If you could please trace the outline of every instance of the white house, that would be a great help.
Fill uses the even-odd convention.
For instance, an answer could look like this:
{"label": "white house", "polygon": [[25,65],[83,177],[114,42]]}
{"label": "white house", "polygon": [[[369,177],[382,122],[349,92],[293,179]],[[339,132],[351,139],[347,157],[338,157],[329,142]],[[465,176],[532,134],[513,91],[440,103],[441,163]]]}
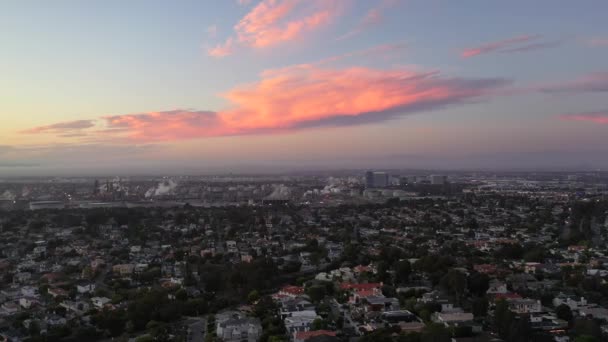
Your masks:
{"label": "white house", "polygon": [[100,308],[102,308],[107,304],[111,302],[111,299],[104,297],[93,297],[92,296],[91,301],[94,307],[102,309]]}
{"label": "white house", "polygon": [[78,284],[76,288],[78,293],[83,294],[91,293],[95,290],[95,286],[96,287],[94,283],[80,283],[82,284]]}
{"label": "white house", "polygon": [[491,295],[498,294],[506,294],[508,291],[507,286],[504,282],[498,281],[494,281],[490,282],[489,287],[486,293]]}
{"label": "white house", "polygon": [[224,341],[229,342],[256,342],[260,337],[262,333],[262,326],[259,319],[246,317],[244,318],[232,318],[218,322],[216,328],[217,336]]}

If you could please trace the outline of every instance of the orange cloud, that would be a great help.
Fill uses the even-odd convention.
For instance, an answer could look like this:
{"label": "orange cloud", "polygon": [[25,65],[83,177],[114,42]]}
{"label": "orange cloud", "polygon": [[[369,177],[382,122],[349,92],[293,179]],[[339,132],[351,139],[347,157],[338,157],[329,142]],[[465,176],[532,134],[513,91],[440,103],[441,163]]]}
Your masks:
{"label": "orange cloud", "polygon": [[216,45],[215,47],[208,49],[208,55],[212,56],[213,57],[224,57],[229,55],[233,53],[234,47],[234,43],[232,38],[229,38],[225,43]]}
{"label": "orange cloud", "polygon": [[234,27],[236,38],[230,37],[225,42],[208,51],[210,56],[223,57],[233,52],[232,46],[237,42],[242,45],[255,48],[262,48],[297,39],[306,33],[328,24],[339,12],[343,2],[336,0],[263,0],[239,21]]}
{"label": "orange cloud", "polygon": [[574,114],[569,114],[560,116],[560,119],[567,121],[582,121],[595,123],[600,124],[608,124],[608,111],[604,111],[600,112],[590,112]]}
{"label": "orange cloud", "polygon": [[342,121],[372,113],[377,113],[379,117],[383,117],[382,113],[425,104],[431,106],[446,100],[452,102],[481,95],[484,90],[460,80],[442,79],[437,73],[421,73],[403,70],[377,70],[364,68],[332,69],[324,69],[313,66],[302,66],[292,69],[271,70],[264,73],[262,80],[257,83],[232,90],[225,95],[230,101],[237,105],[237,109],[222,113],[224,120],[232,126],[237,126],[244,130],[264,128],[290,128],[311,125],[324,121],[340,118]]}
{"label": "orange cloud", "polygon": [[208,111],[198,111],[176,110],[174,111],[154,112],[135,114],[107,116],[103,117],[108,129],[100,133],[98,136],[106,136],[125,135],[128,139],[136,141],[166,141],[190,139],[199,137],[225,135],[229,133],[226,129],[227,127],[220,122],[216,113]]}
{"label": "orange cloud", "polygon": [[318,65],[301,65],[262,72],[260,81],[232,89],[223,95],[232,105],[227,109],[220,112],[181,110],[107,116],[101,117],[103,129],[91,129],[84,131],[89,134],[82,141],[98,143],[108,141],[129,143],[138,142],[169,141],[218,136],[277,133],[323,126],[341,126],[384,121],[402,115],[421,112],[482,99],[509,83],[502,79],[468,79],[444,77],[439,72],[423,72],[400,69],[385,70],[356,67],[341,69],[324,68]]}
{"label": "orange cloud", "polygon": [[546,48],[554,47],[560,44],[560,41],[537,41],[542,37],[539,35],[525,35],[494,42],[488,43],[475,47],[464,49],[461,53],[462,58],[468,58],[476,56],[495,52],[506,53],[530,51]]}

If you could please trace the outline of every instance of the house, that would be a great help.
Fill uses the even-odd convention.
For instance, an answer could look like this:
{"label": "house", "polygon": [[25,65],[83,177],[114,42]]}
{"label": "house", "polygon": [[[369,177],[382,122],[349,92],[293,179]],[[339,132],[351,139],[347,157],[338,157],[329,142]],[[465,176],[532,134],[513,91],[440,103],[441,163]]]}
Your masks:
{"label": "house", "polygon": [[309,252],[300,252],[299,256],[299,260],[301,263],[303,267],[310,267],[312,264],[311,255],[313,255]]}
{"label": "house", "polygon": [[6,302],[0,306],[0,317],[1,317],[11,316],[17,314],[20,310],[20,306],[17,302],[11,301],[7,302]]}
{"label": "house", "polygon": [[537,313],[542,312],[542,306],[540,300],[537,300],[525,298],[519,299],[511,299],[507,300],[508,305],[510,310],[516,313],[520,314],[524,314]]}
{"label": "house", "polygon": [[441,324],[447,327],[468,326],[472,326],[474,317],[472,313],[462,312],[437,312],[432,315],[431,320],[436,323]]}
{"label": "house", "polygon": [[287,331],[290,335],[294,335],[297,332],[301,332],[310,331],[310,330],[315,319],[320,317],[315,314],[314,316],[310,315],[302,316],[296,316],[286,317],[284,320],[284,324]]}
{"label": "house", "polygon": [[579,314],[584,317],[592,317],[599,320],[608,321],[608,309],[602,307],[596,306],[588,306],[586,307],[580,307],[579,310]]}
{"label": "house", "polygon": [[530,317],[530,324],[533,329],[544,330],[548,330],[546,331],[565,329],[568,327],[568,322],[564,320],[559,319],[553,315],[541,314],[531,314]]}
{"label": "house", "polygon": [[39,304],[40,303],[38,300],[38,299],[31,297],[21,297],[19,300],[19,304],[22,308],[27,309],[31,308],[31,307]]}
{"label": "house", "polygon": [[490,282],[489,287],[486,293],[490,295],[502,294],[506,294],[508,292],[507,285],[503,282],[496,280],[494,280]]}
{"label": "house", "polygon": [[67,322],[66,318],[62,317],[58,315],[51,315],[47,317],[46,317],[45,321],[47,325],[51,327],[65,325]]}
{"label": "house", "polygon": [[80,294],[84,294],[91,293],[95,290],[95,283],[91,283],[86,282],[78,284],[77,284],[76,288],[78,293]]}
{"label": "house", "polygon": [[568,306],[572,310],[576,310],[580,307],[583,307],[588,305],[588,304],[587,300],[583,297],[578,301],[577,300],[562,293],[559,294],[559,295],[554,298],[552,302],[554,307],[558,307],[560,305],[564,304]]}
{"label": "house", "polygon": [[29,281],[32,277],[31,273],[29,272],[18,272],[20,273],[16,273],[13,277],[13,282],[23,284]]}
{"label": "house", "polygon": [[280,289],[277,295],[285,297],[296,298],[296,297],[304,294],[304,288],[302,287],[297,286],[293,286],[289,285],[291,286],[286,286]]}
{"label": "house", "polygon": [[88,311],[90,307],[88,303],[81,301],[69,301],[67,300],[60,303],[60,306],[65,308],[68,311],[70,311],[78,315],[82,315],[87,311]]}
{"label": "house", "polygon": [[370,296],[363,299],[362,298],[362,302],[364,306],[365,311],[368,312],[374,311],[378,312],[391,311],[399,310],[399,300],[395,298],[390,298],[382,296]]}
{"label": "house", "polygon": [[46,292],[54,298],[55,298],[59,296],[67,297],[69,294],[67,291],[61,288],[48,288]]}
{"label": "house", "polygon": [[432,292],[427,292],[422,295],[421,297],[416,300],[421,303],[435,303],[444,304],[449,302],[449,301],[448,297],[441,293],[437,291],[430,291]]}
{"label": "house", "polygon": [[286,299],[281,302],[280,314],[282,318],[288,317],[296,315],[302,315],[302,312],[309,312],[313,314],[311,315],[316,315],[315,308],[313,304],[306,300],[301,298],[297,298],[295,299]]}
{"label": "house", "polygon": [[421,332],[425,325],[422,320],[414,314],[407,310],[398,310],[394,311],[386,311],[381,314],[380,318],[384,324],[388,324],[392,326],[399,326],[402,332]]}
{"label": "house", "polygon": [[217,321],[216,330],[217,336],[222,340],[228,342],[256,342],[262,334],[262,325],[258,318],[242,317],[232,318]]}
{"label": "house", "polygon": [[111,302],[112,301],[108,298],[104,297],[93,297],[92,296],[91,301],[94,307],[101,309],[102,308],[107,304]]}
{"label": "house", "polygon": [[478,264],[473,266],[473,269],[479,273],[486,274],[490,274],[488,275],[495,274],[497,271],[497,266],[493,264]]}
{"label": "house", "polygon": [[349,297],[349,303],[354,304],[359,303],[362,298],[373,296],[381,296],[383,283],[367,283],[357,284],[347,283],[343,283],[339,286],[342,290],[351,292],[353,295]]}
{"label": "house", "polygon": [[524,272],[529,274],[533,274],[540,270],[542,268],[542,264],[537,262],[526,262],[524,266]]}
{"label": "house", "polygon": [[26,297],[38,298],[40,296],[39,291],[40,290],[36,287],[30,286],[25,286],[21,287],[21,294]]}
{"label": "house", "polygon": [[112,267],[112,272],[117,275],[124,276],[128,276],[134,273],[135,265],[131,264],[117,264]]}

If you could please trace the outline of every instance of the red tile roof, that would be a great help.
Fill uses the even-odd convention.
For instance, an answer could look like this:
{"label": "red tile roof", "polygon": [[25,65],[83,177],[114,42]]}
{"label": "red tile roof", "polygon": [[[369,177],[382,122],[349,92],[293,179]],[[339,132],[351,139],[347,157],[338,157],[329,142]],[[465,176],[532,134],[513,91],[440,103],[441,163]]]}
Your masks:
{"label": "red tile roof", "polygon": [[324,330],[317,330],[315,331],[297,332],[295,336],[295,339],[302,340],[306,340],[313,337],[322,336],[336,336],[336,332],[332,331]]}

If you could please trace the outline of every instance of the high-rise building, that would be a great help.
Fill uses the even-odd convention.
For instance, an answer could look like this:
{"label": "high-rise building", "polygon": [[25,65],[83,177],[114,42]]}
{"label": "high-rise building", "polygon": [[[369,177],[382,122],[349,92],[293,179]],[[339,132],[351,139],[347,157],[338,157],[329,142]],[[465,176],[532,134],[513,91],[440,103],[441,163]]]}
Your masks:
{"label": "high-rise building", "polygon": [[368,188],[373,188],[374,186],[374,173],[371,171],[367,171],[365,175],[365,187]]}
{"label": "high-rise building", "polygon": [[387,187],[389,184],[389,175],[385,172],[374,172],[373,177],[373,179],[374,187],[378,188]]}
{"label": "high-rise building", "polygon": [[430,178],[431,184],[436,185],[441,185],[445,184],[447,180],[447,176],[443,175],[431,175]]}
{"label": "high-rise building", "polygon": [[368,171],[365,175],[365,184],[366,188],[382,188],[386,187],[390,185],[390,177],[388,173],[384,172],[372,171]]}

